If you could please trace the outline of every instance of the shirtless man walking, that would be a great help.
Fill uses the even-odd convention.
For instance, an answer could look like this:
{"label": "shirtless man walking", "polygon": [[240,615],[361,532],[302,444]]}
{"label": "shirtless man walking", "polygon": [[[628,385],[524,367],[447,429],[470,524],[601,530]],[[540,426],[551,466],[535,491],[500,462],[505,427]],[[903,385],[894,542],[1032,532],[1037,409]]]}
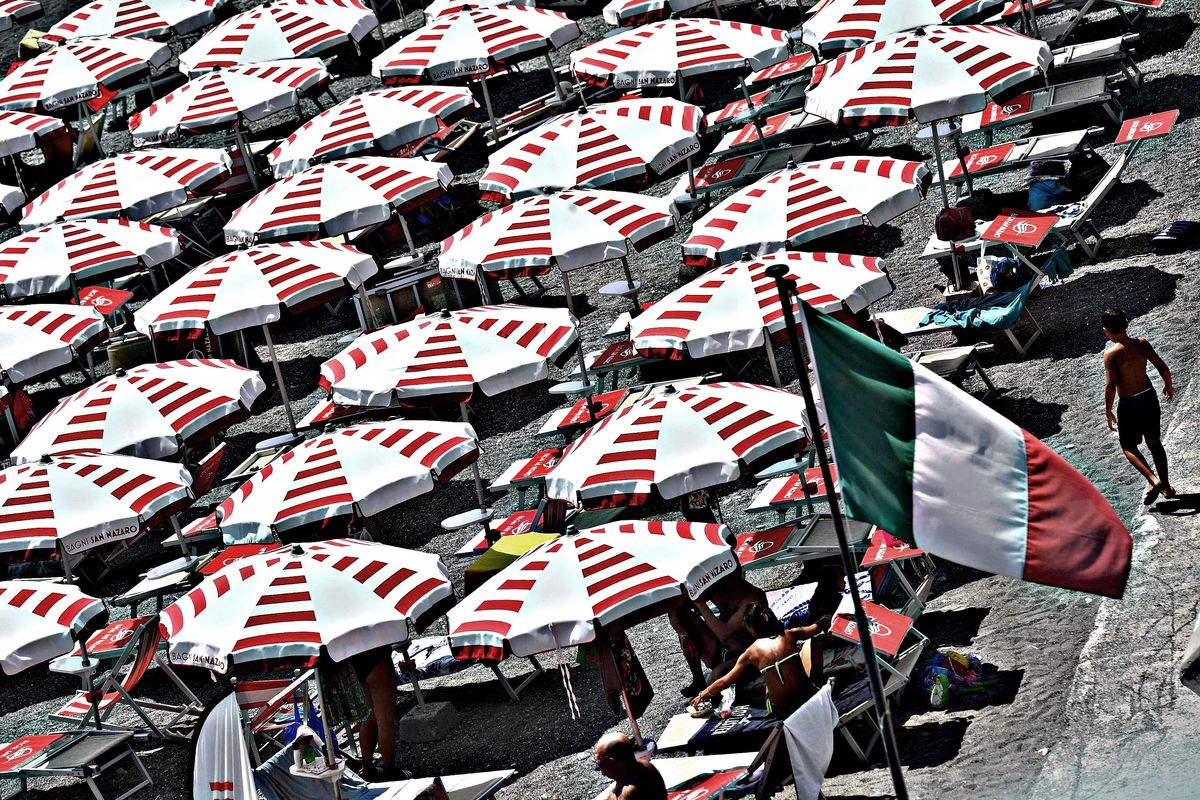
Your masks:
{"label": "shirtless man walking", "polygon": [[[1105,412],[1109,428],[1118,430],[1122,450],[1129,461],[1147,480],[1148,486],[1143,499],[1144,505],[1150,505],[1161,495],[1169,499],[1176,494],[1169,481],[1167,457],[1161,441],[1161,418],[1159,402],[1147,372],[1147,361],[1156,368],[1164,382],[1163,397],[1170,401],[1174,394],[1172,376],[1169,368],[1146,339],[1130,337],[1127,332],[1128,318],[1121,309],[1109,308],[1103,312],[1101,320],[1105,335],[1115,345],[1104,352],[1105,378]],[[1153,470],[1141,454],[1139,446],[1144,439],[1154,464]],[[1113,400],[1117,400],[1115,416],[1113,409]]]}

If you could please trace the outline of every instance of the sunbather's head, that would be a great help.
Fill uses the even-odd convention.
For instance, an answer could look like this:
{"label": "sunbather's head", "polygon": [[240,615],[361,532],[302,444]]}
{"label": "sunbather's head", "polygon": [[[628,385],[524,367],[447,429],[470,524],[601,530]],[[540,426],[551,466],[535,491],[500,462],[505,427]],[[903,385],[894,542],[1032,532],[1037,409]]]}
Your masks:
{"label": "sunbather's head", "polygon": [[817,573],[817,592],[834,592],[840,594],[845,590],[845,574],[843,569],[839,566],[832,564],[828,564],[821,567]]}
{"label": "sunbather's head", "polygon": [[612,780],[620,780],[627,775],[631,767],[636,766],[635,747],[632,739],[624,734],[615,732],[604,734],[594,747],[594,760],[601,773]]}
{"label": "sunbather's head", "polygon": [[1128,325],[1128,319],[1124,311],[1118,308],[1111,307],[1105,310],[1101,316],[1101,322],[1107,337],[1111,340],[1115,340],[1125,335]]}
{"label": "sunbather's head", "polygon": [[767,604],[756,601],[748,605],[743,617],[746,628],[755,639],[770,638],[781,635],[784,631],[784,626]]}

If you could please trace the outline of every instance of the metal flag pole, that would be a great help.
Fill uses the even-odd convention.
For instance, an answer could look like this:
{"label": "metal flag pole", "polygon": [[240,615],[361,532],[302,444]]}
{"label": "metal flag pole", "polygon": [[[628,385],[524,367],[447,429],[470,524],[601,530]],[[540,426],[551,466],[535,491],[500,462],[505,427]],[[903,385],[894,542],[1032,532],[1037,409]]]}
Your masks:
{"label": "metal flag pole", "polygon": [[806,408],[810,437],[814,443],[821,475],[826,487],[827,498],[839,547],[842,563],[853,604],[858,637],[864,652],[866,671],[874,703],[877,720],[897,800],[907,800],[908,797],[887,699],[885,695],[875,648],[870,633],[870,622],[863,606],[855,577],[857,569],[849,546],[839,500],[834,490],[835,485],[831,472],[829,458],[821,441],[820,426],[815,403],[796,329],[796,321],[790,300],[795,288],[795,281],[787,278],[787,266],[774,263],[766,269],[766,274],[775,280],[780,299],[801,392]]}

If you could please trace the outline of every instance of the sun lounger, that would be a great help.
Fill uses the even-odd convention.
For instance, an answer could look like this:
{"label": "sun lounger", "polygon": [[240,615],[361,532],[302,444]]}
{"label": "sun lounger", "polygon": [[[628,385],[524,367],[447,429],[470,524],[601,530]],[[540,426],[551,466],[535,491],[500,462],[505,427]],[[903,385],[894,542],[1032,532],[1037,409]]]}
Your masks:
{"label": "sun lounger", "polygon": [[420,705],[424,703],[420,681],[453,675],[478,665],[486,666],[492,671],[505,693],[513,703],[519,702],[521,693],[545,671],[534,656],[526,659],[533,669],[532,673],[524,677],[514,686],[496,663],[488,661],[456,658],[452,652],[447,638],[434,636],[412,640],[399,652],[393,653],[393,661],[399,676],[398,686],[412,685]]}
{"label": "sun lounger", "polygon": [[23,737],[7,744],[0,744],[0,780],[17,780],[20,786],[14,797],[29,790],[29,780],[39,778],[68,778],[83,781],[97,800],[109,800],[100,780],[127,761],[136,769],[138,782],[110,799],[125,800],[153,784],[143,763],[133,747],[134,735],[125,731],[92,729]]}
{"label": "sun lounger", "polygon": [[562,448],[547,448],[538,451],[529,457],[516,460],[507,468],[488,487],[491,492],[504,492],[514,488],[518,494],[517,509],[520,511],[526,509],[526,495],[529,490],[536,490],[540,499],[545,483],[545,478],[558,462],[562,454]]}
{"label": "sun lounger", "polygon": [[[738,535],[735,546],[735,553],[744,570],[752,570],[836,556],[840,551],[831,516],[819,514],[807,520]],[[846,519],[847,536],[852,548],[861,553],[874,527],[867,523]]]}
{"label": "sun lounger", "polygon": [[[1043,15],[1068,14],[1068,18],[1051,24],[1039,23],[1038,34],[1045,42],[1060,43],[1069,38],[1090,12],[1099,8],[1113,8],[1126,26],[1131,28],[1139,22],[1149,10],[1160,8],[1164,0],[1033,0],[1032,8]],[[1021,0],[1014,0],[1000,11],[993,19],[997,21],[1015,22],[1022,16]]]}
{"label": "sun lounger", "polygon": [[1010,98],[1002,103],[990,102],[983,111],[966,115],[962,118],[961,129],[964,134],[979,131],[984,132],[986,145],[990,147],[993,143],[995,132],[1011,126],[1029,123],[1057,114],[1099,105],[1114,122],[1119,124],[1124,118],[1124,109],[1120,101],[1120,93],[1112,76],[1100,75],[1045,87]]}
{"label": "sun lounger", "polygon": [[938,572],[936,562],[923,550],[908,545],[892,537],[884,531],[876,529],[860,563],[861,569],[870,570],[872,575],[872,597],[863,597],[890,608],[897,608],[902,615],[916,620],[923,611]]}
{"label": "sun lounger", "polygon": [[808,76],[805,72],[801,77],[744,97],[706,115],[706,126],[718,129],[785,112],[803,108]]}
{"label": "sun lounger", "polygon": [[1060,76],[1074,71],[1112,65],[1120,69],[1133,87],[1141,87],[1142,75],[1132,56],[1132,48],[1140,41],[1139,34],[1126,34],[1122,36],[1062,47],[1054,50],[1051,71],[1052,76],[1056,79]]}
{"label": "sun lounger", "polygon": [[[771,150],[783,146],[811,145],[837,138],[851,138],[849,131],[842,136],[838,136],[839,129],[832,123],[820,117],[800,110],[777,113],[763,119],[745,123],[726,132],[710,154],[718,157],[737,154]],[[799,154],[802,158],[808,151],[792,150],[793,155]]]}
{"label": "sun lounger", "polygon": [[[835,695],[834,702],[839,714],[839,721],[836,728],[853,752],[862,762],[868,763],[870,754],[880,737],[879,723],[876,717],[874,703],[866,677],[844,688]],[[901,651],[883,674],[883,690],[887,702],[893,702],[908,683],[928,642],[925,637],[917,633],[916,640]],[[864,740],[855,735],[854,728],[865,727],[867,735]]]}
{"label": "sun lounger", "polygon": [[[920,307],[885,312],[876,316],[877,320],[909,338],[959,329],[983,332],[1002,331],[1020,356],[1026,357],[1029,349],[1042,333],[1041,326],[1029,310],[1026,303],[1032,284],[1018,290],[991,294],[961,302],[954,306],[934,308]],[[1034,329],[1023,342],[1013,330],[1023,316],[1027,319]]]}
{"label": "sun lounger", "polygon": [[983,177],[1006,173],[1027,167],[1035,161],[1054,159],[1068,159],[1088,149],[1087,138],[1104,132],[1100,127],[1061,133],[1034,136],[971,151],[960,160],[956,158],[944,162],[941,168],[947,183],[953,185],[960,196],[963,183],[970,187],[973,181]]}
{"label": "sun lounger", "polygon": [[[783,524],[791,510],[803,507],[807,515],[815,514],[814,503],[826,503],[828,494],[820,468],[813,467],[805,469],[802,473],[794,472],[774,477],[762,486],[747,508],[749,513],[760,513],[773,511],[777,514],[779,523]],[[836,467],[831,467],[836,490]]]}
{"label": "sun lounger", "polygon": [[974,344],[918,351],[910,356],[911,360],[924,366],[941,377],[960,385],[971,375],[978,375],[987,389],[981,399],[985,399],[995,391],[995,387],[978,359],[978,354],[992,350],[992,345],[985,343]]}
{"label": "sun lounger", "polygon": [[[608,378],[612,377],[611,390],[617,390],[621,372],[627,370],[632,378],[636,380],[639,368],[643,365],[653,362],[655,360],[638,355],[631,342],[627,336],[623,340],[615,341],[606,346],[603,350],[589,352],[584,356],[589,375],[595,382],[597,390],[605,391]],[[581,374],[577,364],[570,374],[577,379]]]}

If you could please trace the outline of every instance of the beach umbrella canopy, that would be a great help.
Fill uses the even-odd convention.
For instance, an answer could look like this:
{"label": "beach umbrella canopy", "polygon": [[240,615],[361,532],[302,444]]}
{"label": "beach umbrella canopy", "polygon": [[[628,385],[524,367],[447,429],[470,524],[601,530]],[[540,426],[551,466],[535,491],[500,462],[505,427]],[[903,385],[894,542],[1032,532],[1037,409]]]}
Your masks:
{"label": "beach umbrella canopy", "polygon": [[[701,275],[663,298],[630,321],[630,337],[634,348],[645,357],[670,359],[701,358],[759,347],[785,330],[784,312],[774,279],[766,274],[767,267],[779,263],[788,268],[788,277],[797,282],[797,297],[825,314],[845,309],[855,313],[891,293],[894,286],[880,258],[832,253],[781,252],[759,259],[744,259]],[[793,309],[799,315],[798,301],[794,297]]]}
{"label": "beach umbrella canopy", "polygon": [[6,675],[14,675],[34,666],[70,652],[76,639],[93,619],[106,613],[104,601],[83,593],[78,587],[67,584],[48,584],[26,581],[0,581],[0,667]]}
{"label": "beach umbrella canopy", "polygon": [[273,542],[275,536],[296,528],[352,517],[369,517],[433,490],[436,484],[445,484],[479,456],[476,432],[465,423],[395,420],[354,425],[303,442],[263,468],[216,508],[217,520],[226,544]]}
{"label": "beach umbrella canopy", "polygon": [[671,99],[626,99],[565,113],[520,136],[490,156],[487,169],[479,182],[481,199],[504,203],[550,190],[584,187],[597,188],[619,181],[660,175],[699,151],[704,122],[701,108]]}
{"label": "beach umbrella canopy", "polygon": [[408,641],[410,624],[420,631],[454,600],[448,571],[437,555],[358,540],[339,539],[282,547],[263,554],[245,557],[222,568],[161,612],[161,629],[170,643],[169,656],[172,663],[204,667],[222,674],[232,666],[287,659],[315,662],[323,647],[335,662],[369,650]]}
{"label": "beach umbrella canopy", "polygon": [[226,243],[237,244],[291,237],[315,238],[335,236],[387,221],[395,214],[402,215],[444,194],[453,179],[453,174],[447,165],[421,159],[364,157],[333,161],[310,168],[281,180],[260,192],[236,210],[224,228]]}
{"label": "beach umbrella canopy", "polygon": [[722,5],[712,0],[610,0],[602,9],[603,20],[609,25],[626,27],[635,26],[664,19],[672,15],[679,14],[707,5]]}
{"label": "beach umbrella canopy", "polygon": [[547,274],[552,266],[567,271],[627,256],[634,251],[639,252],[675,232],[676,219],[670,200],[629,193],[594,190],[573,190],[527,198],[485,215],[442,242],[439,266],[445,274],[475,275],[478,270],[495,276],[510,277]]}
{"label": "beach umbrella canopy", "polygon": [[0,111],[0,156],[12,156],[35,148],[43,138],[59,133],[67,134],[67,128],[61,120],[51,117],[19,111]]}
{"label": "beach umbrella canopy", "polygon": [[234,127],[242,120],[255,121],[298,105],[302,94],[313,92],[331,79],[320,59],[294,59],[237,66],[196,77],[131,117],[128,125],[135,147],[175,141],[183,135],[201,133],[213,129]]}
{"label": "beach umbrella canopy", "polygon": [[686,263],[708,267],[733,261],[745,253],[764,254],[786,246],[793,247],[830,234],[868,224],[880,226],[920,204],[928,184],[929,171],[923,163],[876,156],[849,156],[802,163],[773,172],[727,197],[696,222],[682,247]]}
{"label": "beach umbrella canopy", "polygon": [[34,296],[68,290],[73,284],[143,267],[153,267],[178,256],[182,250],[179,234],[170,228],[122,219],[77,219],[30,230],[0,243],[0,283],[5,297],[12,298]]}
{"label": "beach umbrella canopy", "polygon": [[578,339],[574,318],[565,309],[541,308],[505,304],[429,314],[403,324],[389,326],[362,336],[320,367],[320,385],[338,404],[360,406],[387,406],[395,403],[466,402],[477,387],[488,397],[544,379],[548,374],[548,361],[561,362],[570,354]]}
{"label": "beach umbrella canopy", "polygon": [[221,335],[279,321],[285,311],[297,313],[346,295],[378,272],[376,261],[352,246],[325,241],[257,245],[213,259],[195,268],[153,297],[133,314],[136,330],[148,335],[205,330]]}
{"label": "beach umbrella canopy", "polygon": [[857,47],[907,31],[934,26],[951,24],[973,19],[990,9],[1003,5],[1006,0],[827,0],[818,6],[802,26],[802,42],[815,50],[824,53],[836,52]]}
{"label": "beach umbrella canopy", "polygon": [[65,398],[33,428],[11,455],[13,463],[35,462],[45,454],[101,452],[159,459],[172,456],[188,443],[208,438],[248,415],[251,405],[266,388],[258,373],[226,360],[196,359],[154,363],[119,371]]}
{"label": "beach umbrella canopy", "polygon": [[547,496],[590,508],[645,504],[655,492],[664,499],[675,498],[696,490],[725,484],[740,477],[742,467],[795,446],[806,438],[807,420],[803,398],[779,389],[748,383],[715,383],[655,394],[610,413],[573,443],[546,477]]}
{"label": "beach umbrella canopy", "polygon": [[475,7],[491,8],[497,6],[524,6],[531,7],[537,4],[532,0],[434,0],[424,8],[424,17],[426,24],[437,17]]}
{"label": "beach umbrella canopy", "polygon": [[431,81],[460,80],[487,76],[509,64],[547,53],[577,39],[581,34],[578,25],[562,13],[529,6],[500,5],[484,7],[469,5],[459,10],[436,17],[423,27],[403,37],[372,60],[372,74],[389,84],[407,84]]}
{"label": "beach umbrella canopy", "polygon": [[224,0],[96,0],[73,11],[53,25],[40,41],[46,44],[54,44],[87,36],[126,37],[150,39],[162,39],[174,34],[184,35],[204,27],[213,22],[215,10],[224,4]]}
{"label": "beach umbrella canopy", "polygon": [[633,521],[614,523],[568,534],[534,547],[474,591],[448,613],[450,646],[458,657],[500,661],[508,655],[524,657],[595,641],[598,626],[638,621],[667,612],[676,604],[694,601],[715,582],[736,573],[737,566],[728,541],[731,532],[723,525],[664,521]]}
{"label": "beach umbrella canopy", "polygon": [[148,74],[151,69],[163,67],[171,57],[171,49],[163,44],[125,37],[88,37],[69,41],[18,65],[0,81],[0,109],[21,110],[41,109],[53,111],[99,97],[103,91],[110,91]]}
{"label": "beach umbrella canopy", "polygon": [[778,63],[791,55],[788,31],[758,25],[703,18],[686,18],[650,23],[580,48],[571,54],[571,69],[583,80],[593,84],[623,88],[650,86],[673,86],[683,79],[737,70],[748,72]]}
{"label": "beach umbrella canopy", "polygon": [[179,56],[179,70],[190,76],[219,69],[254,63],[315,56],[335,47],[352,42],[356,45],[378,26],[378,20],[369,8],[357,0],[275,0],[275,1],[232,16],[213,28]]}
{"label": "beach umbrella canopy", "polygon": [[26,206],[21,224],[27,229],[48,225],[65,219],[122,217],[137,220],[180,205],[200,193],[231,171],[229,154],[219,149],[177,149],[150,149],[106,159],[89,164],[60,181]]}
{"label": "beach umbrella canopy", "polygon": [[193,501],[190,475],[181,465],[126,456],[93,453],[50,457],[0,470],[0,505],[6,512],[0,515],[0,553],[47,557],[59,547],[68,561],[75,561],[88,550],[113,542],[133,538]]}
{"label": "beach umbrella canopy", "polygon": [[17,24],[36,18],[42,14],[42,5],[35,0],[0,0],[0,31],[8,30]]}
{"label": "beach umbrella canopy", "polygon": [[874,42],[816,66],[805,99],[805,110],[830,121],[856,125],[871,125],[905,121],[911,117],[923,124],[983,110],[994,96],[1022,82],[1045,73],[1053,61],[1049,44],[1004,27],[965,24],[961,26],[932,26]]}
{"label": "beach umbrella canopy", "polygon": [[103,317],[95,307],[58,304],[0,306],[0,374],[7,383],[18,384],[68,365],[77,357],[88,351],[107,335],[107,328]]}
{"label": "beach umbrella canopy", "polygon": [[309,119],[268,154],[268,160],[277,178],[293,175],[319,162],[356,155],[403,155],[402,148],[437,132],[440,127],[476,110],[474,98],[467,88],[414,86],[364,92],[347,99]]}

